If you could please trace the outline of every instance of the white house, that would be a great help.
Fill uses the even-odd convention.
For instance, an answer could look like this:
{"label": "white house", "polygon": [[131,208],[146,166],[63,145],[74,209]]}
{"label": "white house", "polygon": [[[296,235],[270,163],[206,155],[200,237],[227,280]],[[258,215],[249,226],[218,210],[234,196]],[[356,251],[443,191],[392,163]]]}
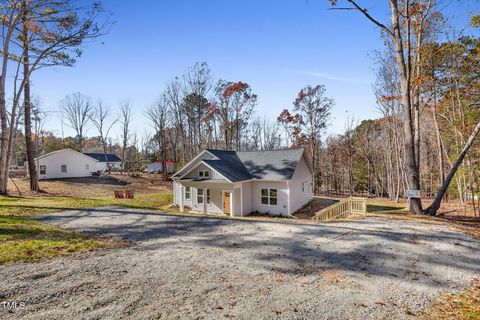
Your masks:
{"label": "white house", "polygon": [[164,171],[164,165],[165,167],[165,171],[169,174],[171,174],[175,172],[175,162],[169,161],[165,162],[154,162],[150,163],[146,169],[143,171],[150,173],[160,173]]}
{"label": "white house", "polygon": [[64,178],[87,177],[98,171],[104,171],[114,169],[122,169],[122,164],[121,159],[117,156],[113,154],[95,153],[81,153],[75,150],[67,148],[49,153],[41,156],[35,162],[39,161],[38,167],[39,169],[39,179],[53,179]]}
{"label": "white house", "polygon": [[40,179],[53,179],[62,178],[85,177],[91,176],[96,170],[97,160],[84,154],[72,149],[64,149],[52,152],[39,157],[35,162],[39,170],[38,174]]}
{"label": "white house", "polygon": [[183,212],[186,206],[195,212],[214,213],[222,213],[234,216],[245,216],[253,212],[265,213],[286,216],[290,215],[302,207],[313,197],[313,176],[312,171],[305,158],[304,149],[243,152],[207,149],[203,151],[187,164],[172,177],[174,190],[174,202]]}

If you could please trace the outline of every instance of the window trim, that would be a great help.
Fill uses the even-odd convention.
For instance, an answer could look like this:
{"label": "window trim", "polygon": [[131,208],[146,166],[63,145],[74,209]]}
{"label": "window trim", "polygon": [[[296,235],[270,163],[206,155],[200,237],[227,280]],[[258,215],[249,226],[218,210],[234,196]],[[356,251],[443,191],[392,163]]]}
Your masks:
{"label": "window trim", "polygon": [[[197,205],[202,204],[203,206],[205,198],[204,189],[202,188],[197,188]],[[202,191],[202,193],[200,196],[199,191]],[[203,200],[200,203],[199,199]]]}
{"label": "window trim", "polygon": [[207,187],[205,196],[206,200],[206,205],[209,206],[207,205],[212,205],[211,200],[211,195],[210,188],[209,190]]}
{"label": "window trim", "polygon": [[[47,166],[45,165],[40,165],[39,168],[39,174],[43,174],[43,175],[46,174],[47,170],[46,172]],[[43,173],[42,172],[43,170]]]}
{"label": "window trim", "polygon": [[210,178],[209,170],[199,170],[198,173],[198,177],[201,178]]}
{"label": "window trim", "polygon": [[[270,206],[275,207],[273,206],[278,206],[278,189],[274,188],[260,188],[260,205],[263,206]],[[274,197],[270,195],[270,191],[273,190],[275,190],[276,194],[276,196]],[[264,204],[262,201],[262,198],[267,198],[268,200],[268,204]],[[267,196],[263,196],[262,194],[262,190],[267,190]],[[275,204],[271,204],[271,199],[274,198],[275,198],[277,203]]]}
{"label": "window trim", "polygon": [[[191,200],[191,187],[185,187],[184,194],[185,201],[186,200]],[[188,198],[187,196],[188,193]]]}

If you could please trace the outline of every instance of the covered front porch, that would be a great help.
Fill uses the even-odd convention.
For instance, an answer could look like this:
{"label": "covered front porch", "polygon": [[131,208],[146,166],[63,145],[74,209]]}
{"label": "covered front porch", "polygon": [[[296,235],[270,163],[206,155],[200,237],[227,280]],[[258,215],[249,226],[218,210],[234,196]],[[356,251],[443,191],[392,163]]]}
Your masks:
{"label": "covered front porch", "polygon": [[189,178],[176,181],[180,186],[179,199],[178,204],[181,212],[185,212],[185,207],[190,207],[192,212],[215,214],[223,214],[231,216],[243,216],[243,210],[242,206],[243,200],[243,192],[242,183],[229,183],[224,180],[204,179],[187,179]]}

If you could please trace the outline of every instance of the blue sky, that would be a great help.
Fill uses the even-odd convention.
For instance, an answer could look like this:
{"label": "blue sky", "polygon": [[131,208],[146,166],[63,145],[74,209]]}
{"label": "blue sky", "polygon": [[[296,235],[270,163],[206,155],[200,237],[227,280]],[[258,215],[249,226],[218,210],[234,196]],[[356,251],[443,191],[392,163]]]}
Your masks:
{"label": "blue sky", "polygon": [[[370,56],[374,50],[382,48],[382,41],[376,28],[358,13],[328,10],[327,0],[177,0],[173,1],[161,0],[126,1],[104,0],[104,8],[110,12],[115,23],[108,34],[95,43],[87,45],[75,68],[59,67],[40,71],[32,78],[33,94],[41,99],[43,110],[58,110],[60,100],[67,94],[79,91],[95,99],[100,98],[116,112],[120,101],[127,99],[132,103],[135,111],[134,127],[140,137],[149,127],[142,113],[161,93],[167,80],[182,73],[197,61],[206,61],[211,68],[216,79],[247,82],[259,97],[255,115],[273,120],[284,107],[290,107],[298,91],[307,84],[325,84],[328,95],[336,101],[331,124],[326,133],[340,133],[343,129],[347,110],[353,114],[356,120],[379,117],[371,87],[373,62]],[[376,0],[367,2],[371,13],[383,19],[387,19],[386,4]],[[45,127],[61,134],[58,118],[51,114]],[[86,135],[96,135],[93,126]]]}

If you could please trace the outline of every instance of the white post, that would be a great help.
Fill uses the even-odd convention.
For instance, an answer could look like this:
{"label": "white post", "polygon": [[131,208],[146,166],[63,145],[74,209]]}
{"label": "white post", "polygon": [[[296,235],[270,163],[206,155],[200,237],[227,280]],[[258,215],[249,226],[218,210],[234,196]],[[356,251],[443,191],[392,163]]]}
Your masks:
{"label": "white post", "polygon": [[234,206],[234,189],[232,188],[230,192],[230,216],[234,216],[234,210],[233,212]]}
{"label": "white post", "polygon": [[204,188],[203,191],[203,211],[205,215],[207,212],[207,205],[206,207],[207,199],[207,194],[206,190],[208,189]]}
{"label": "white post", "polygon": [[180,192],[180,212],[184,212],[184,189],[185,189],[183,185],[181,185]]}
{"label": "white post", "polygon": [[[291,197],[290,186],[290,182],[291,181],[287,180],[287,194],[288,192],[287,201],[287,215],[291,215],[292,213],[290,212],[291,204]],[[278,193],[277,196],[278,198]]]}
{"label": "white post", "polygon": [[243,184],[241,184],[240,187],[240,212],[241,210],[240,215],[240,216],[244,217],[243,206]]}

